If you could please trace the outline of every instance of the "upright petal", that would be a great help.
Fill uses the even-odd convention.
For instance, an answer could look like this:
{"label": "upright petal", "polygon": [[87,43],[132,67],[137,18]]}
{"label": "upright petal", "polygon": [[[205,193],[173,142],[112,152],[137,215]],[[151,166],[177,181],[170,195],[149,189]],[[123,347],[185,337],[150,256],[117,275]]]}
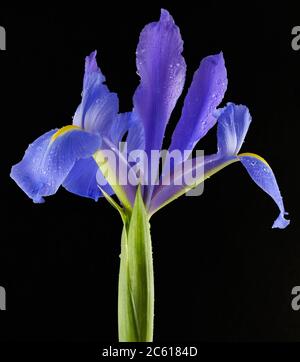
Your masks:
{"label": "upright petal", "polygon": [[[81,196],[91,198],[97,201],[99,197],[103,196],[98,184],[97,180],[100,176],[99,177],[99,172],[102,176],[101,171],[100,171],[96,162],[93,157],[83,159],[79,159],[74,165],[67,177],[63,183],[63,185],[68,191]],[[106,186],[105,186],[101,181],[101,187],[108,195],[112,195],[113,191],[107,182]]]}
{"label": "upright petal", "polygon": [[286,214],[281,194],[274,174],[271,168],[265,160],[259,156],[255,154],[249,153],[245,153],[238,156],[240,160],[246,169],[253,181],[274,200],[280,210],[280,214],[273,224],[273,228],[280,228],[282,229],[289,225],[290,221],[284,218],[285,213]]}
{"label": "upright petal", "polygon": [[110,130],[110,137],[108,137],[112,143],[116,146],[123,140],[127,142],[127,151],[129,152],[133,150],[144,150],[145,146],[145,138],[143,125],[138,118],[135,111],[130,112],[118,114],[114,121]]}
{"label": "upright petal", "polygon": [[116,146],[118,146],[120,142],[124,140],[124,137],[128,131],[130,127],[131,120],[132,114],[131,112],[127,112],[125,113],[121,113],[116,116],[110,130],[110,133],[107,138],[109,138],[112,143]]}
{"label": "upright petal", "polygon": [[99,136],[81,130],[77,127],[73,126],[66,126],[59,130],[53,130],[48,132],[40,137],[30,145],[26,151],[22,161],[12,167],[11,176],[23,191],[35,202],[39,203],[44,201],[42,197],[54,194],[63,182],[78,159],[86,158],[94,154],[100,144],[100,140]]}
{"label": "upright petal", "polygon": [[183,50],[183,42],[179,30],[170,14],[166,10],[162,10],[160,20],[156,22],[148,24],[141,33],[137,50],[137,69],[141,79],[140,84],[137,89],[133,98],[134,108],[142,122],[144,126],[145,134],[145,149],[148,155],[151,150],[160,150],[162,145],[163,138],[166,126],[172,111],[182,91],[184,85],[186,66],[184,59],[181,54]]}
{"label": "upright petal", "polygon": [[77,109],[73,119],[73,124],[92,132],[95,132],[103,135],[108,133],[112,123],[118,112],[118,99],[116,94],[110,92],[104,83],[105,79],[98,66],[96,60],[96,51],[94,51],[85,59],[85,72],[83,84],[82,99],[81,103]]}
{"label": "upright petal", "polygon": [[[185,99],[181,117],[173,133],[170,150],[178,150],[182,152],[193,149],[195,145],[216,123],[216,118],[213,114],[223,98],[227,87],[227,74],[224,61],[223,54],[219,54],[209,56],[203,59],[197,71],[195,72],[192,83]],[[186,152],[186,157],[189,155]]]}
{"label": "upright petal", "polygon": [[142,123],[134,110],[131,114],[129,125],[127,139],[126,137],[127,146],[127,150],[130,154],[131,151],[138,150],[145,150],[145,134],[144,127]]}
{"label": "upright petal", "polygon": [[218,137],[218,153],[220,157],[225,157],[235,155],[238,153],[243,143],[252,119],[247,107],[243,105],[236,105],[232,103],[228,103],[224,108],[218,111],[219,115],[218,120],[217,139]]}

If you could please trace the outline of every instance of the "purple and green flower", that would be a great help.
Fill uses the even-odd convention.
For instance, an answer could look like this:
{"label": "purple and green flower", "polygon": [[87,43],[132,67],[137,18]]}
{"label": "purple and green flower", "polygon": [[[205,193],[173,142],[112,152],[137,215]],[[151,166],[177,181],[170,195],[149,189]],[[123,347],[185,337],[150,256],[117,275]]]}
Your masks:
{"label": "purple and green flower", "polygon": [[[181,115],[172,136],[169,152],[176,150],[184,155],[181,161],[172,163],[169,185],[162,182],[165,177],[164,171],[160,173],[159,163],[156,168],[147,166],[144,173],[161,183],[145,182],[138,173],[137,169],[127,156],[130,151],[141,150],[151,159],[151,150],[161,150],[167,123],[185,84],[186,64],[182,55],[183,43],[179,30],[170,14],[162,9],[160,20],[149,24],[141,32],[136,54],[137,71],[141,80],[133,97],[133,111],[126,113],[119,113],[117,94],[110,92],[105,83],[105,79],[96,62],[96,52],[91,53],[86,59],[81,102],[76,111],[71,124],[46,132],[29,146],[22,160],[12,167],[11,176],[23,191],[36,203],[44,202],[44,197],[55,194],[60,186],[77,195],[97,200],[103,196],[118,210],[124,223],[121,246],[121,260],[119,282],[119,341],[153,341],[154,295],[153,267],[149,220],[152,215],[169,203],[201,183],[206,179],[230,164],[240,161],[256,184],[272,197],[279,209],[279,215],[272,225],[276,228],[284,228],[290,223],[285,218],[285,211],[281,195],[273,172],[268,163],[261,157],[253,153],[239,153],[251,122],[250,112],[246,106],[229,103],[218,109],[227,88],[227,73],[222,52],[204,58],[194,76],[185,98]],[[217,130],[217,149],[215,154],[188,159],[196,145],[216,124]],[[193,184],[177,183],[178,178],[191,174],[201,167],[204,171]],[[137,182],[120,182],[122,176],[121,169]],[[115,155],[115,163],[111,164],[106,155],[108,151]],[[126,140],[126,152],[119,147],[119,143]]]}

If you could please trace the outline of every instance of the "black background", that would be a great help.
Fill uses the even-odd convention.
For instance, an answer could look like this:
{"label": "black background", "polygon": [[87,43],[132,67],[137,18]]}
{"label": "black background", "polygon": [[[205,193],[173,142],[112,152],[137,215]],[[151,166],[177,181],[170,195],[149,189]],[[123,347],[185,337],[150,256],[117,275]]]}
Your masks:
{"label": "black background", "polygon": [[[275,342],[300,341],[300,313],[291,309],[291,289],[300,283],[299,207],[298,202],[300,95],[300,53],[291,48],[291,29],[300,23],[296,4],[285,2],[282,6],[250,2],[237,5],[188,1],[180,2],[167,1],[158,3],[99,4],[99,9],[88,3],[77,9],[49,8],[45,5],[37,9],[6,8],[1,10],[0,23],[7,31],[7,50],[0,53],[1,101],[1,175],[0,284],[7,290],[7,312],[0,312],[0,336],[3,341],[82,341],[117,342],[117,290],[121,228],[122,224],[115,210],[102,199],[97,203],[68,193],[62,189],[42,205],[34,205],[9,177],[10,167],[20,160],[29,143],[47,130],[69,124],[80,99],[85,56],[97,48],[98,62],[106,77],[109,88],[120,96],[120,111],[129,111],[132,106],[132,96],[139,81],[135,67],[135,51],[139,33],[145,24],[158,19],[161,6],[167,8],[175,18],[184,40],[184,54],[188,68],[186,86],[190,83],[193,73],[204,56],[223,50],[228,73],[229,85],[223,104],[228,101],[245,104],[250,108],[253,119],[243,150],[258,153],[267,159],[275,172],[292,224],[285,230],[270,229],[278,213],[276,206],[250,179],[240,164],[230,166],[206,182],[202,197],[183,197],[158,213],[152,220],[152,233],[156,287],[155,342],[271,341]],[[216,137],[214,129],[197,147],[208,153],[215,152]],[[183,98],[182,96],[168,126],[166,146],[180,113]]]}

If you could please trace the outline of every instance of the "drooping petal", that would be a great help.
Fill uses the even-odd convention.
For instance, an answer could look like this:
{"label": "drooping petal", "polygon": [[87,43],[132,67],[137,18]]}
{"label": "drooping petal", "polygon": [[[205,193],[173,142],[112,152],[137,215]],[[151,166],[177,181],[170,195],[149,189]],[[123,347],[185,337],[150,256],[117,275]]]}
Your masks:
{"label": "drooping petal", "polygon": [[[280,214],[273,224],[273,228],[285,228],[290,222],[284,218],[285,212],[283,202],[274,174],[269,165],[259,156],[248,153],[237,155],[243,143],[251,121],[251,117],[248,108],[244,106],[229,103],[226,107],[219,112],[217,136],[218,138],[218,153],[209,156],[196,158],[190,163],[188,167],[184,167],[187,161],[175,167],[171,176],[171,181],[170,185],[163,185],[163,180],[161,180],[161,184],[156,190],[151,203],[149,212],[151,215],[175,199],[182,195],[225,167],[235,162],[240,160],[248,172],[251,177],[265,192],[271,196],[280,209]],[[190,178],[188,176],[200,169],[204,171],[199,173],[199,177],[194,183],[189,185],[183,182],[180,186],[175,181],[179,179],[183,181]]]}
{"label": "drooping petal", "polygon": [[162,10],[160,20],[156,22],[148,24],[141,33],[137,50],[137,69],[141,79],[133,99],[134,105],[134,109],[144,126],[145,134],[145,148],[148,155],[151,150],[160,150],[166,126],[172,111],[182,91],[185,79],[186,65],[184,59],[181,54],[183,50],[183,42],[179,30],[170,14],[166,10]]}
{"label": "drooping petal", "polygon": [[[187,161],[181,165],[176,166],[172,175],[170,185],[160,185],[156,191],[151,202],[149,213],[151,215],[166,205],[184,194],[227,166],[235,162],[240,160],[255,183],[260,187],[273,199],[280,209],[280,213],[279,215],[273,224],[273,228],[284,228],[289,225],[290,221],[285,219],[285,211],[281,194],[277,184],[275,176],[271,168],[264,159],[257,155],[250,153],[245,153],[237,156],[235,155],[223,157],[219,157],[216,155],[207,156],[204,158],[194,159],[190,166],[184,168],[184,165]],[[187,180],[191,174],[195,174],[197,171],[200,176],[193,184],[182,183],[180,186],[176,181],[181,180]],[[199,173],[199,169],[204,171]]]}
{"label": "drooping petal", "polygon": [[86,158],[94,154],[100,144],[100,140],[99,136],[81,130],[77,127],[73,126],[66,126],[59,130],[53,130],[48,132],[40,137],[30,145],[26,151],[22,161],[12,167],[11,176],[23,191],[35,202],[39,203],[44,201],[42,197],[54,194],[63,182],[78,159]]}
{"label": "drooping petal", "polygon": [[[67,177],[63,183],[63,185],[68,191],[76,194],[80,196],[91,198],[97,201],[102,194],[97,181],[100,177],[104,178],[99,169],[98,166],[93,157],[91,157],[84,159],[79,159],[74,165]],[[103,180],[101,183],[101,187],[107,194],[112,195],[113,191],[107,182],[105,186]]]}
{"label": "drooping petal", "polygon": [[83,84],[82,99],[81,103],[77,109],[73,119],[73,124],[89,131],[101,134],[102,136],[108,133],[112,123],[118,112],[118,98],[116,94],[109,92],[108,87],[104,84],[105,79],[98,66],[96,60],[96,51],[94,51],[85,59],[85,71]]}
{"label": "drooping petal", "polygon": [[57,129],[54,129],[44,134],[37,139],[31,144],[29,145],[21,162],[13,166],[11,172],[10,176],[26,194],[36,202],[39,203],[44,201],[42,197],[39,194],[40,189],[43,187],[43,183],[44,182],[40,181],[42,177],[39,168],[43,161],[45,151],[49,144],[51,137],[56,133]]}
{"label": "drooping petal", "polygon": [[[214,114],[217,107],[223,99],[227,86],[227,74],[224,61],[223,54],[218,54],[209,56],[203,59],[197,71],[195,72],[192,83],[185,99],[181,117],[173,133],[171,144],[169,150],[178,150],[182,152],[193,149],[195,145],[215,124],[217,120]],[[188,157],[187,152],[185,157]]]}
{"label": "drooping petal", "polygon": [[274,200],[280,210],[280,214],[273,224],[273,228],[280,228],[282,229],[289,225],[290,221],[284,218],[286,213],[284,207],[283,201],[280,192],[275,176],[271,168],[266,161],[259,156],[255,154],[245,153],[238,156],[240,160],[246,169],[253,181]]}

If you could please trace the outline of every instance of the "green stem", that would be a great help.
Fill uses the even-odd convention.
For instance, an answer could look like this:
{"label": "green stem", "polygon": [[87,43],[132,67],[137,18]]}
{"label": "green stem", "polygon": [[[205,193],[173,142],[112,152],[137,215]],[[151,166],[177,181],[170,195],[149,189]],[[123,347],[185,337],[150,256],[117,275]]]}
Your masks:
{"label": "green stem", "polygon": [[152,249],[150,231],[149,217],[144,205],[141,195],[140,190],[138,190],[132,213],[123,219],[124,225],[122,234],[120,262],[118,307],[119,339],[120,342],[152,342],[153,338],[154,298],[154,285],[153,270]]}

